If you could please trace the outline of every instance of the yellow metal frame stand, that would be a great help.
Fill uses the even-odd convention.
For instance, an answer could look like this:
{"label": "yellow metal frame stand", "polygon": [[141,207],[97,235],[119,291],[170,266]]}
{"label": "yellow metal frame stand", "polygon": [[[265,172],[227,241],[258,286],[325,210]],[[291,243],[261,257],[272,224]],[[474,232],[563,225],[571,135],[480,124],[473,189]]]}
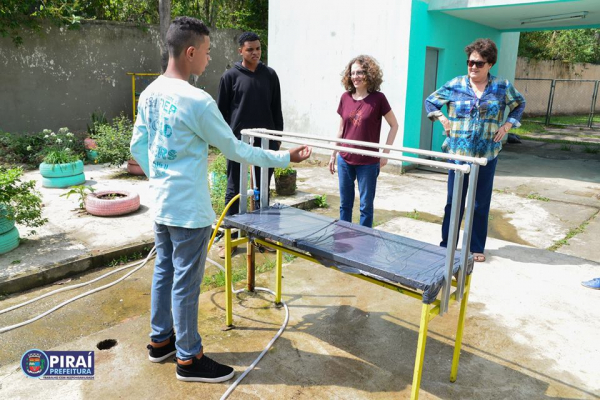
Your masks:
{"label": "yellow metal frame stand", "polygon": [[[438,315],[440,315],[441,305],[441,300],[436,299],[432,304],[422,304],[419,332],[411,393],[411,399],[418,399],[424,360],[426,342],[429,322]],[[226,311],[226,327],[233,327],[232,300],[232,264],[231,249],[235,246],[239,246],[249,242],[248,237],[243,237],[233,240],[231,236],[231,229],[225,229]],[[280,243],[269,242],[261,239],[254,239],[254,243],[276,249],[276,296],[275,303],[280,305],[282,293],[282,279],[283,257],[284,252],[315,263],[320,263],[311,256],[284,246]],[[461,300],[450,378],[451,383],[456,381],[467,305],[470,288],[471,275],[467,275],[465,280],[464,293]],[[376,280],[359,274],[350,274],[350,275],[422,301],[422,295],[416,291]],[[458,289],[454,291],[450,296],[449,304],[456,302]],[[452,286],[456,287],[456,282],[452,281]]]}
{"label": "yellow metal frame stand", "polygon": [[126,74],[131,76],[132,90],[132,105],[133,111],[132,109],[133,120],[135,123],[136,117],[137,103],[140,94],[136,92],[135,88],[136,84],[136,77],[145,76],[158,76],[161,74],[157,73],[137,73],[129,72]]}

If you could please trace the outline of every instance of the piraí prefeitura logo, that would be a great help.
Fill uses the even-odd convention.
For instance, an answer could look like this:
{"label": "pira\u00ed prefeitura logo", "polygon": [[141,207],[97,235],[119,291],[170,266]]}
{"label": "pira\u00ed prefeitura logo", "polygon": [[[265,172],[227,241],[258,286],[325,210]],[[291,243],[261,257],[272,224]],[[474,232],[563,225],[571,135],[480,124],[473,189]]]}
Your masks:
{"label": "pira\u00ed prefeitura logo", "polygon": [[45,375],[48,369],[48,359],[47,355],[43,351],[36,349],[31,349],[26,352],[22,357],[21,362],[21,367],[24,373],[29,377],[35,378],[39,378]]}
{"label": "pira\u00ed prefeitura logo", "polygon": [[26,351],[21,360],[21,367],[26,376],[34,378],[62,380],[74,379],[77,380],[89,380],[94,379],[94,351],[43,351],[36,349]]}

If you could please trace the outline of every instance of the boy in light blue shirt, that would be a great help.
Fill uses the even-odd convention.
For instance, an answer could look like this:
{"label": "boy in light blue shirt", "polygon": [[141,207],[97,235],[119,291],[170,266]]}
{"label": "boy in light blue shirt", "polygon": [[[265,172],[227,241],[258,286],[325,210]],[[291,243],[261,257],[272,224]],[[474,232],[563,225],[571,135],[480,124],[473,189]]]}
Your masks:
{"label": "boy in light blue shirt", "polygon": [[131,143],[131,152],[150,180],[153,210],[155,214],[154,232],[157,252],[151,294],[151,342],[148,346],[150,361],[161,362],[176,353],[177,358],[176,379],[187,381],[220,382],[233,378],[233,368],[215,362],[203,354],[202,341],[197,329],[198,319],[198,303],[208,244],[215,215],[211,205],[207,177],[208,144],[218,147],[228,159],[264,167],[285,167],[291,162],[301,162],[310,156],[311,149],[304,145],[288,151],[266,151],[248,145],[236,139],[210,95],[187,82],[191,74],[198,75],[203,73],[210,60],[210,41],[208,28],[198,19],[187,17],[178,17],[171,23],[166,36],[169,58],[166,72],[145,89],[139,98],[138,111]]}

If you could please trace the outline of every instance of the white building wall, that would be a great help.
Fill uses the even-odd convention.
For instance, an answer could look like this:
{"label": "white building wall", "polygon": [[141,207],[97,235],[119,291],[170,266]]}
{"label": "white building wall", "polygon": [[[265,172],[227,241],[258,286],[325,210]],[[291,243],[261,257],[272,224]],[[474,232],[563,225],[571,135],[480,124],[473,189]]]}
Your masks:
{"label": "white building wall", "polygon": [[[344,89],[341,84],[341,73],[350,59],[360,54],[367,54],[377,58],[383,70],[384,82],[380,90],[386,95],[398,120],[400,127],[404,126],[404,114],[407,83],[408,57],[411,11],[411,0],[372,0],[368,2],[355,0],[330,0],[326,1],[308,0],[297,2],[278,0],[269,0],[269,66],[275,69],[280,79],[282,91],[282,104],[286,130],[323,136],[335,136],[339,127],[338,104]],[[384,121],[382,125],[382,143],[387,138],[388,126]],[[403,133],[400,128],[395,143],[401,146]]]}

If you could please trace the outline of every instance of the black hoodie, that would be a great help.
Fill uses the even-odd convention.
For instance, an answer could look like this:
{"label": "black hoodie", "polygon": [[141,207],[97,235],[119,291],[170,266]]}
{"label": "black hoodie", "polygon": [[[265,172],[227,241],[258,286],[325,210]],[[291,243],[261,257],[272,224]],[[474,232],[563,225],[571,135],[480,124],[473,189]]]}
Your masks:
{"label": "black hoodie", "polygon": [[238,139],[240,138],[242,129],[253,128],[263,128],[277,130],[283,130],[283,119],[281,107],[281,94],[278,76],[274,70],[260,62],[254,72],[244,67],[241,62],[236,62],[234,67],[225,72],[220,81],[217,102],[219,108],[225,120],[229,125]]}

